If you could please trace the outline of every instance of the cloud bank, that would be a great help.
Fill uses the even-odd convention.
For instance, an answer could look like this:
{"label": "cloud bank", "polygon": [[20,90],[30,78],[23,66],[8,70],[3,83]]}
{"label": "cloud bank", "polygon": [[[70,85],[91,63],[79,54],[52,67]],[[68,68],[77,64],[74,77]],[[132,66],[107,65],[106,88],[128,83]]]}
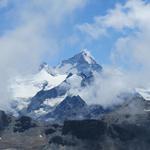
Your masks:
{"label": "cloud bank", "polygon": [[[149,79],[150,73],[150,41],[149,43],[150,37],[150,3],[143,0],[129,0],[124,4],[116,4],[115,8],[111,9],[107,11],[106,15],[102,16],[95,16],[92,23],[85,23],[77,26],[78,30],[84,34],[84,36],[89,37],[93,40],[98,40],[103,37],[110,36],[113,34],[119,34],[111,52],[110,58],[112,61],[113,66],[109,66],[109,68],[115,68],[115,69],[108,69],[114,74],[110,76],[108,72],[106,79],[100,76],[96,76],[95,83],[89,90],[89,95],[84,96],[88,98],[88,102],[100,103],[104,106],[108,106],[120,102],[117,98],[118,94],[124,91],[132,90],[138,87],[142,88],[146,88],[150,87],[150,77]],[[116,68],[120,68],[122,70],[120,75],[114,71]],[[95,91],[95,99],[90,98]],[[120,73],[120,69],[116,71]]]}
{"label": "cloud bank", "polygon": [[61,23],[70,15],[77,9],[84,6],[87,0],[67,0],[63,1],[57,0],[59,1],[53,0],[30,0],[24,1],[14,0],[10,1],[6,0],[0,0],[0,9],[9,8],[5,15],[9,20],[9,22],[5,22],[5,24],[10,24],[10,28],[3,30],[0,36],[0,71],[1,69],[0,78],[0,84],[1,82],[0,91],[1,98],[0,101],[0,109],[5,108],[11,99],[11,94],[8,88],[9,86],[9,80],[19,74],[24,74],[32,72],[37,68],[42,61],[45,56],[51,57],[59,48],[58,43],[59,39],[55,38],[53,31],[56,26],[61,26]]}
{"label": "cloud bank", "polygon": [[115,61],[120,58],[120,62],[124,60],[124,63],[127,63],[127,58],[129,62],[133,62],[131,63],[139,64],[138,63],[145,66],[150,66],[150,59],[149,61],[150,53],[149,49],[150,45],[149,43],[150,35],[150,3],[146,3],[145,1],[141,0],[130,0],[123,4],[117,4],[115,8],[113,9],[108,10],[106,15],[104,16],[98,16],[94,17],[94,23],[85,23],[81,25],[77,25],[79,30],[92,38],[100,38],[101,36],[108,35],[110,29],[114,30],[114,34],[118,32],[122,33],[115,44],[112,53],[112,57],[114,61]]}

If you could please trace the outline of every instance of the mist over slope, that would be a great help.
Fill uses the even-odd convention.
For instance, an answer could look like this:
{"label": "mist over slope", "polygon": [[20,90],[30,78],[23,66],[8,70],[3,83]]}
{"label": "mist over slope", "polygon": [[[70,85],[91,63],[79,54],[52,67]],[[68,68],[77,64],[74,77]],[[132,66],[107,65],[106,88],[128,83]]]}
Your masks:
{"label": "mist over slope", "polygon": [[[104,1],[91,0],[28,0],[24,1],[16,0],[0,0],[0,97],[0,149],[21,150],[147,150],[150,146],[150,75],[150,0]],[[56,64],[58,60],[63,60],[57,65],[52,67],[52,64]],[[87,47],[90,51],[85,49]]]}
{"label": "mist over slope", "polygon": [[84,50],[69,59],[63,61],[59,65],[55,67],[51,67],[45,63],[41,65],[39,70],[34,74],[26,77],[22,77],[16,78],[15,82],[11,83],[11,87],[13,95],[13,99],[11,103],[10,102],[11,111],[15,116],[22,115],[27,115],[35,119],[50,121],[62,121],[66,119],[71,119],[99,118],[104,114],[113,111],[117,107],[128,101],[137,95],[142,98],[149,100],[144,95],[142,91],[138,90],[138,81],[135,85],[134,79],[132,83],[130,76],[127,75],[122,71],[118,69],[103,67],[97,63],[93,56],[92,56],[88,50]]}

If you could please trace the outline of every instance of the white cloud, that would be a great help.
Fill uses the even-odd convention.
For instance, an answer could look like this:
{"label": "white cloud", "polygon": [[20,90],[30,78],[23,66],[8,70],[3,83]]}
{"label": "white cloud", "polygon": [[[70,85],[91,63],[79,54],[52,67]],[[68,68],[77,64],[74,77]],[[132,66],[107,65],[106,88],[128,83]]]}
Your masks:
{"label": "white cloud", "polygon": [[[143,74],[143,78],[149,74],[150,64],[150,49],[149,51],[150,43],[149,41],[150,37],[150,25],[149,27],[150,21],[150,3],[145,3],[144,1],[136,0],[138,1],[132,0],[134,1],[130,1],[123,7],[130,9],[130,13],[128,14],[130,17],[130,19],[133,23],[132,27],[128,27],[129,29],[133,28],[135,30],[130,33],[128,33],[127,36],[118,38],[114,48],[114,51],[112,51],[112,56],[114,60],[118,62],[123,60],[125,63],[131,66],[135,66],[139,65]],[[125,23],[124,26],[125,27],[126,27]],[[138,71],[140,72],[140,68]],[[146,81],[150,82],[149,80]]]}
{"label": "white cloud", "polygon": [[[112,49],[111,57],[115,65],[120,67],[125,66],[124,68],[125,70],[121,76],[116,74],[107,77],[109,78],[96,77],[95,82],[88,92],[86,92],[90,95],[82,95],[88,98],[88,102],[93,102],[91,101],[98,102],[104,106],[108,106],[120,102],[116,97],[119,93],[133,89],[137,87],[147,88],[150,87],[150,77],[149,79],[150,73],[150,41],[149,43],[150,37],[150,3],[146,2],[142,0],[129,0],[124,4],[117,4],[115,8],[108,10],[106,16],[98,16],[94,17],[94,23],[85,23],[81,25],[78,25],[78,29],[90,38],[99,40],[98,39],[106,35],[111,35],[109,28],[114,31],[113,34],[118,33],[123,33],[118,38]],[[95,93],[95,99],[92,99],[94,91]],[[99,89],[99,91],[96,90]]]}
{"label": "white cloud", "polygon": [[150,6],[149,2],[148,4],[141,0],[128,0],[125,5],[121,4],[116,4],[116,7],[113,9],[108,10],[106,15],[104,16],[98,16],[94,17],[94,22],[92,23],[86,23],[79,25],[78,24],[78,29],[82,32],[83,32],[91,36],[91,37],[98,38],[101,36],[106,34],[107,33],[107,29],[112,28],[118,31],[121,31],[127,28],[133,29],[137,29],[135,28],[142,30],[148,27],[148,24],[144,24],[146,23],[150,23]]}
{"label": "white cloud", "polygon": [[93,83],[92,84],[81,91],[81,97],[89,104],[99,104],[103,106],[105,108],[118,104],[124,102],[119,100],[121,99],[118,96],[122,93],[130,91],[131,92],[132,90],[128,84],[129,84],[129,82],[128,77],[124,76],[124,75],[121,70],[107,67],[105,65],[105,67],[102,73],[100,74],[95,74],[95,78]]}
{"label": "white cloud", "polygon": [[[142,71],[145,70],[149,70],[150,66],[150,49],[149,51],[150,43],[149,41],[150,37],[150,3],[146,2],[143,0],[129,0],[124,4],[117,4],[115,8],[113,9],[108,10],[106,15],[102,16],[98,16],[94,17],[94,23],[87,23],[80,25],[78,25],[79,30],[84,33],[85,33],[92,38],[97,39],[101,37],[106,34],[111,36],[111,33],[109,33],[109,29],[113,29],[117,33],[127,33],[120,36],[119,35],[117,41],[114,45],[111,56],[115,62],[122,64],[132,65],[132,67],[139,65],[142,67]],[[112,33],[115,34],[115,32]]]}
{"label": "white cloud", "polygon": [[[82,25],[77,25],[77,28],[81,31],[85,33],[91,37],[91,38],[96,39],[100,37],[101,36],[103,36],[107,34],[106,31],[106,29],[104,28],[100,28],[102,27],[97,26],[97,23],[91,24],[93,25],[86,23]],[[95,20],[97,20],[96,17]]]}
{"label": "white cloud", "polygon": [[[56,43],[60,40],[54,37],[53,28],[56,26],[60,26],[62,21],[63,21],[78,8],[84,6],[86,0],[71,0],[73,1],[67,0],[63,1],[59,0],[60,1],[52,0],[39,0],[25,1],[21,2],[17,0],[10,1],[6,1],[2,0],[4,1],[0,1],[0,5],[7,7],[12,2],[14,8],[11,9],[11,13],[7,12],[8,16],[6,17],[10,17],[10,22],[6,22],[9,23],[16,22],[15,26],[11,29],[4,31],[2,35],[0,35],[0,71],[1,69],[0,78],[0,84],[1,82],[0,91],[1,98],[0,103],[0,108],[6,107],[8,103],[7,102],[11,100],[11,95],[9,90],[8,92],[9,83],[9,79],[13,77],[17,74],[22,74],[32,72],[41,62],[43,57],[45,56],[49,57],[58,50],[58,43]],[[49,30],[49,35],[46,34]]]}

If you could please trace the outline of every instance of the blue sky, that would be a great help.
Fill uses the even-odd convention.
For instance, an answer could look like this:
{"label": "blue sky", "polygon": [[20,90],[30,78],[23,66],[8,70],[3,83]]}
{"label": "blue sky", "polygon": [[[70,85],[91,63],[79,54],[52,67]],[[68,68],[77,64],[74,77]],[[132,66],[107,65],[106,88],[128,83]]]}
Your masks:
{"label": "blue sky", "polygon": [[[93,22],[93,17],[100,15],[104,15],[106,14],[108,9],[111,9],[115,7],[116,3],[122,3],[125,1],[123,0],[107,0],[109,1],[103,0],[99,1],[97,0],[93,0],[87,2],[84,7],[77,9],[72,15],[67,18],[69,19],[65,19],[61,25],[62,26],[55,29],[55,33],[49,33],[52,34],[58,38],[66,38],[70,36],[72,36],[72,34],[76,34],[79,36],[83,36],[82,38],[84,39],[84,36],[80,34],[79,31],[75,30],[75,25],[77,24],[81,24],[85,22]],[[82,49],[87,48],[97,60],[99,62],[103,64],[108,63],[110,62],[109,57],[112,46],[113,43],[117,34],[114,33],[113,37],[105,38],[106,37],[90,42],[89,44],[88,42],[84,44],[82,42],[74,45],[70,45],[69,43],[62,44],[58,42],[61,46],[60,47],[61,50],[55,55],[55,59],[52,59],[46,58],[49,63],[53,65],[55,65],[61,61],[63,59],[65,59],[77,53]],[[18,13],[16,13],[19,6],[19,5],[23,5],[18,1],[13,3],[13,1],[6,7],[2,7],[0,10],[0,34],[2,34],[8,30],[14,29],[12,28],[16,26],[17,25],[15,24],[20,23],[16,20]],[[50,50],[51,52],[51,48],[49,48]],[[48,28],[47,31],[48,33]]]}
{"label": "blue sky", "polygon": [[[1,47],[6,51],[14,51],[14,54],[20,52],[19,47],[24,49],[22,54],[23,58],[28,60],[28,54],[32,52],[29,63],[36,54],[38,57],[42,56],[38,61],[46,61],[52,65],[56,65],[62,60],[72,56],[77,53],[82,49],[88,49],[100,64],[108,65],[114,63],[113,55],[117,56],[116,62],[126,68],[132,68],[132,66],[139,66],[144,64],[144,58],[140,57],[146,54],[140,51],[135,50],[138,44],[138,40],[141,35],[144,39],[149,36],[149,29],[146,24],[149,24],[149,10],[150,0],[91,0],[71,0],[73,1],[66,0],[62,1],[46,0],[45,1],[39,0],[28,0],[24,1],[16,0],[0,0],[0,36],[3,42]],[[10,49],[8,49],[7,42],[9,40]],[[141,48],[146,51],[146,46]],[[143,55],[138,56],[139,52]],[[21,43],[18,47],[17,43]],[[135,13],[137,17],[134,17]],[[132,48],[132,51],[128,51]],[[146,31],[142,29],[147,29]]]}
{"label": "blue sky", "polygon": [[[107,64],[111,63],[110,60],[110,52],[114,43],[114,42],[118,36],[118,33],[112,32],[111,35],[112,33],[111,37],[104,37],[97,40],[93,40],[92,42],[86,42],[84,45],[82,42],[77,44],[78,45],[73,45],[73,46],[68,43],[63,47],[58,56],[58,59],[56,59],[49,62],[55,65],[62,60],[65,59],[66,59],[72,56],[77,53],[82,49],[88,49],[91,53],[96,59],[99,63],[103,64]],[[100,1],[96,0],[91,0],[93,1],[89,1],[82,9],[80,9],[72,16],[71,21],[69,21],[65,22],[63,28],[62,37],[65,36],[69,36],[75,32],[77,32],[74,34],[76,34],[84,39],[85,37],[79,33],[74,29],[76,24],[81,24],[85,22],[91,22],[92,24],[94,16],[105,15],[109,9],[113,9],[117,3],[124,3],[124,0],[107,0],[109,1],[103,0]],[[67,50],[67,54],[66,52]]]}

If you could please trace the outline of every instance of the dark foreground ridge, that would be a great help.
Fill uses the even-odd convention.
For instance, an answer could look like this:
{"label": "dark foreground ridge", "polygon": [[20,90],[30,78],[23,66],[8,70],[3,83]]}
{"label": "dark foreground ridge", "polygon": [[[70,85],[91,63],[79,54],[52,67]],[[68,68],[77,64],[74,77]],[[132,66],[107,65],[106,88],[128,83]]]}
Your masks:
{"label": "dark foreground ridge", "polygon": [[[65,121],[62,125],[55,123],[56,124],[44,123],[34,121],[30,118],[24,116],[16,119],[7,115],[3,112],[1,112],[0,121],[1,128],[0,137],[0,149],[28,150],[62,150],[60,149],[69,150],[128,150],[147,150],[148,147],[150,147],[150,127],[149,129],[150,119],[149,114],[138,115],[134,116],[135,122],[129,122],[128,120],[131,116],[124,115],[119,117],[120,118],[115,117],[118,121],[114,121],[113,114],[108,115],[99,120],[69,120]],[[8,121],[6,118],[9,118],[9,123]]]}

